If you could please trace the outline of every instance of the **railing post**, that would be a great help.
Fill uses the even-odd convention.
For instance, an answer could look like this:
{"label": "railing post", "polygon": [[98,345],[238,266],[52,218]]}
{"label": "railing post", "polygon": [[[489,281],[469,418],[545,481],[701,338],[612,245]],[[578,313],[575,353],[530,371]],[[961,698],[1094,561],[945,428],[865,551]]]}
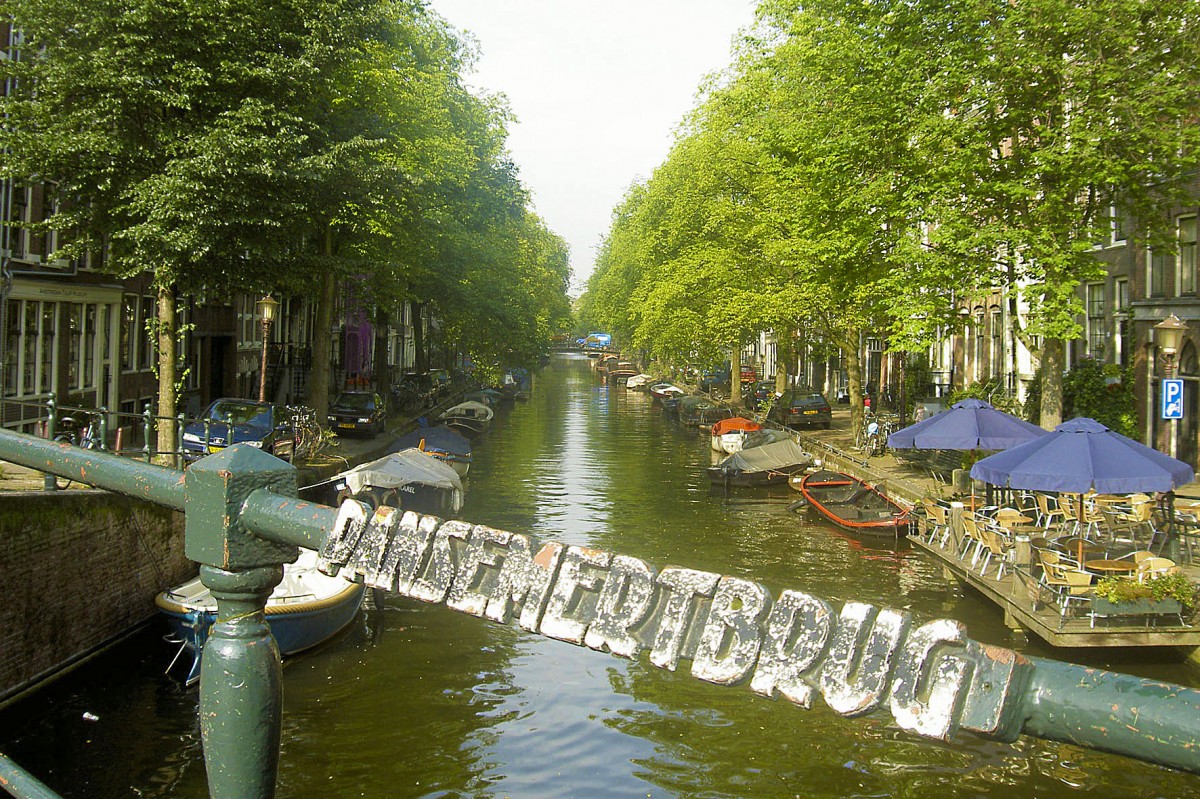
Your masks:
{"label": "railing post", "polygon": [[200,684],[200,719],[211,799],[266,799],[275,795],[281,730],[282,686],[280,653],[263,614],[268,596],[283,577],[283,564],[297,559],[298,547],[269,541],[249,533],[240,517],[246,498],[261,487],[281,496],[297,496],[296,468],[253,447],[236,445],[192,464],[184,480],[185,555],[200,564],[201,579],[217,601],[218,614],[203,650]]}
{"label": "railing post", "polygon": [[144,406],[143,415],[143,429],[144,443],[143,448],[144,458],[147,463],[150,463],[152,459],[152,452],[150,443],[152,434],[152,426],[153,418],[151,414],[151,405],[148,401]]}
{"label": "railing post", "polygon": [[176,433],[175,440],[176,444],[175,459],[175,468],[182,469],[184,460],[184,452],[183,437],[185,426],[185,414],[181,412],[177,415],[176,422]]}
{"label": "railing post", "polygon": [[99,448],[104,451],[108,451],[108,431],[109,427],[108,416],[108,410],[106,406],[99,407]]}
{"label": "railing post", "polygon": [[[55,392],[48,392],[47,408],[46,439],[53,442],[56,432],[56,427],[57,405]],[[56,479],[53,474],[47,473],[44,476],[44,490],[49,491],[53,491],[57,490]]]}

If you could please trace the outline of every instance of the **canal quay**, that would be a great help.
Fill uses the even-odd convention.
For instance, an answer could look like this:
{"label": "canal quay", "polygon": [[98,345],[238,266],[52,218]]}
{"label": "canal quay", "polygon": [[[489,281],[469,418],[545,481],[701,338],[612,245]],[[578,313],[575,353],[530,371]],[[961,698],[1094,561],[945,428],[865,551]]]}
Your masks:
{"label": "canal quay", "polygon": [[[950,744],[904,732],[886,710],[848,719],[815,699],[810,710],[760,696],[743,686],[723,687],[696,680],[683,664],[674,672],[604,653],[391,595],[379,607],[367,606],[347,631],[322,648],[286,660],[279,797],[979,797],[1179,797],[1200,795],[1200,777],[1130,759],[1027,736],[1006,744],[964,734]],[[795,511],[792,489],[713,489],[703,470],[713,463],[708,437],[665,414],[649,395],[602,383],[584,356],[562,354],[537,375],[528,402],[503,406],[487,433],[476,440],[462,518],[473,523],[638,558],[657,567],[679,566],[759,581],[772,593],[797,589],[832,603],[861,602],[911,613],[916,623],[957,619],[974,641],[1196,688],[1200,669],[1159,649],[1063,650],[1012,632],[993,602],[947,578],[941,564],[905,541],[861,540]],[[197,715],[198,693],[163,674],[173,652],[157,624],[0,713],[0,750],[65,797],[205,797],[207,791]]]}

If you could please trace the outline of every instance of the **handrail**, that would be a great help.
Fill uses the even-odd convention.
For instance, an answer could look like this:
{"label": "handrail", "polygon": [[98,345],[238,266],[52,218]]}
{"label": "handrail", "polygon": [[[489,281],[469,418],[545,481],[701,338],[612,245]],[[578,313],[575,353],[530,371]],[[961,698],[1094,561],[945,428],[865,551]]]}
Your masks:
{"label": "handrail", "polygon": [[63,799],[60,795],[54,792],[47,786],[38,780],[5,755],[0,752],[0,787],[17,799]]}

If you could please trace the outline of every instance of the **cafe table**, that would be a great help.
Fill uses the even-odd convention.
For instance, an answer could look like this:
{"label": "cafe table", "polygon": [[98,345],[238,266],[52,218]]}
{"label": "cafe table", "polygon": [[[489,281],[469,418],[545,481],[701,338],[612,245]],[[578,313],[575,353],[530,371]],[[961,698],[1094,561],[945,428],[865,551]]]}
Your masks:
{"label": "cafe table", "polygon": [[1137,570],[1137,564],[1132,561],[1126,560],[1104,559],[1095,559],[1086,561],[1082,564],[1086,570],[1104,574],[1126,574],[1131,573]]}

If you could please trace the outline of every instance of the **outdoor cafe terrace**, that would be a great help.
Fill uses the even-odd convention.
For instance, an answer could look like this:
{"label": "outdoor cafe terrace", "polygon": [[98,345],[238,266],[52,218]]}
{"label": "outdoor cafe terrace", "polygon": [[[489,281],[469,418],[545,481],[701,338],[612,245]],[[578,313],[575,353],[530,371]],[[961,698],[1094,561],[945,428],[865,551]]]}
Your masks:
{"label": "outdoor cafe terrace", "polygon": [[[1190,625],[1193,608],[1168,602],[1109,602],[1105,600],[1175,587],[1182,593],[1200,581],[1200,565],[1193,560],[1200,547],[1200,488],[1189,469],[1185,483],[1180,462],[1155,454],[1178,465],[1172,503],[1163,491],[1084,492],[1012,489],[971,480],[954,487],[950,468],[962,464],[963,451],[896,450],[866,460],[852,447],[847,410],[838,409],[831,431],[804,435],[807,444],[820,446],[830,464],[882,484],[889,492],[916,505],[910,543],[942,564],[947,573],[972,587],[1001,607],[1010,626],[1024,629],[1059,647],[1159,646],[1200,647],[1200,630]],[[1091,442],[1098,432],[1083,420],[1073,420],[1079,434],[1070,443]],[[1066,459],[1086,460],[1092,456],[1067,452]],[[1052,469],[1065,470],[1069,467],[1055,463]],[[1123,463],[1117,469],[1139,468]],[[1125,463],[1136,459],[1121,455]]]}

